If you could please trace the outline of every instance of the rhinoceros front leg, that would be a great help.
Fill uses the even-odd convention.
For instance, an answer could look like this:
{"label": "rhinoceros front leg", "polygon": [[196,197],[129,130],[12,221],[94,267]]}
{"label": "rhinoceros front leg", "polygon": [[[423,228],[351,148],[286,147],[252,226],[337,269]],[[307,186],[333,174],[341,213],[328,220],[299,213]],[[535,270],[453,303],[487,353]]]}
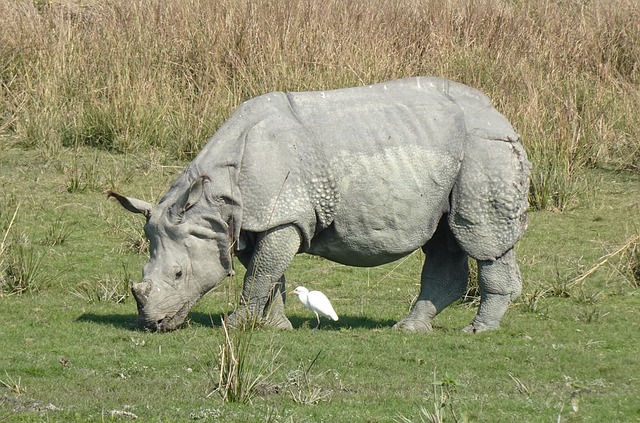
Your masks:
{"label": "rhinoceros front leg", "polygon": [[470,325],[463,329],[467,332],[479,332],[498,328],[501,319],[509,306],[520,294],[522,287],[522,280],[513,249],[510,249],[501,257],[494,261],[484,261],[478,260],[478,282],[481,293],[480,305],[477,314]]}
{"label": "rhinoceros front leg", "polygon": [[396,324],[393,328],[415,332],[432,332],[432,319],[445,308],[464,294],[468,280],[468,255],[462,251],[442,220],[439,226],[431,240],[424,247],[426,257],[421,276],[421,290],[407,317]]}
{"label": "rhinoceros front leg", "polygon": [[301,246],[301,235],[297,227],[293,225],[286,225],[269,230],[260,237],[248,265],[244,280],[243,291],[239,307],[228,317],[228,324],[233,327],[246,327],[255,324],[271,326],[282,329],[293,329],[284,312],[285,292],[285,282],[284,273]]}

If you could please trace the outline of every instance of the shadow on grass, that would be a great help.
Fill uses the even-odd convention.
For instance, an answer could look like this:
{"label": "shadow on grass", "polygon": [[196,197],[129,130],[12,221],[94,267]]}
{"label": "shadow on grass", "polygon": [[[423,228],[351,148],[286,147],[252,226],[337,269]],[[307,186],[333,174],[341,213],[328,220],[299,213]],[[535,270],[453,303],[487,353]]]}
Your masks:
{"label": "shadow on grass", "polygon": [[[367,329],[382,328],[391,328],[396,322],[393,320],[375,319],[359,316],[350,316],[341,316],[339,321],[335,322],[325,318],[321,318],[321,323],[320,330],[331,330],[335,331],[343,329],[354,329],[363,328]],[[107,314],[85,313],[77,318],[77,322],[90,322],[113,327],[130,330],[146,330],[137,326],[137,315],[133,314]],[[188,314],[188,325],[194,325],[203,327],[220,328],[224,313],[212,314],[195,311]],[[316,323],[315,316],[292,315],[288,317],[295,329],[311,329],[315,327]]]}
{"label": "shadow on grass", "polygon": [[[364,316],[358,316],[342,315],[337,322],[331,320],[326,318],[321,318],[320,321],[321,322],[319,330],[331,330],[335,331],[343,329],[357,329],[362,328],[366,329],[387,328],[391,328],[397,321],[386,319],[375,319]],[[308,317],[299,315],[288,316],[295,330],[296,329],[314,329],[317,323],[315,315],[312,315]]]}
{"label": "shadow on grass", "polygon": [[97,323],[102,325],[125,329],[138,330],[140,329],[137,324],[137,315],[133,314],[106,314],[84,313],[75,320],[79,322],[88,322]]}
{"label": "shadow on grass", "polygon": [[[359,316],[340,316],[339,321],[335,322],[325,318],[321,318],[321,323],[320,330],[332,330],[366,328],[370,329],[379,328],[390,328],[397,322],[393,320],[382,320]],[[189,312],[189,318],[190,322],[200,326],[216,328],[220,327],[224,314],[209,314],[201,312]],[[295,329],[315,328],[316,324],[316,320],[314,314],[308,317],[296,314],[287,316]]]}
{"label": "shadow on grass", "polygon": [[[137,331],[146,331],[147,329],[143,328],[138,325],[138,318],[137,314],[108,314],[84,313],[75,320],[79,322],[89,322],[96,323],[101,325]],[[199,312],[190,312],[187,321],[186,325],[192,325],[215,328],[220,327],[223,314],[210,314]]]}

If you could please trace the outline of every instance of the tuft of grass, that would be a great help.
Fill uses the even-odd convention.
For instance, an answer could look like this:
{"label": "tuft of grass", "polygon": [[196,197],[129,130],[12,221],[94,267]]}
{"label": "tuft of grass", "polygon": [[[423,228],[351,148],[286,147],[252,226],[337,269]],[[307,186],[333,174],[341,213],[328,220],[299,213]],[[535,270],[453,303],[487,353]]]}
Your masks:
{"label": "tuft of grass", "polygon": [[0,385],[4,386],[7,389],[11,392],[18,395],[24,394],[26,391],[26,387],[22,383],[21,376],[16,379],[9,375],[7,371],[5,371],[5,378],[0,380]]}
{"label": "tuft of grass", "polygon": [[614,267],[615,273],[622,275],[628,282],[631,287],[635,289],[640,288],[640,239],[636,239],[636,241],[627,248],[621,257],[618,265]]}
{"label": "tuft of grass", "polygon": [[583,304],[587,305],[591,305],[595,304],[601,300],[604,295],[602,291],[588,291],[581,289],[576,297],[577,301]]}
{"label": "tuft of grass", "polygon": [[66,188],[67,192],[72,193],[81,192],[87,189],[96,191],[100,191],[100,180],[98,160],[98,156],[94,154],[91,162],[87,163],[82,163],[79,159],[79,152],[77,146],[73,152],[71,162],[65,170],[67,175]]}
{"label": "tuft of grass", "polygon": [[531,391],[529,387],[519,378],[515,376],[511,373],[507,373],[510,378],[515,384],[517,392],[521,394],[526,396],[530,396],[531,395]]}
{"label": "tuft of grass", "polygon": [[124,217],[119,217],[116,221],[112,221],[110,232],[117,233],[122,240],[121,244],[117,251],[121,254],[132,252],[138,254],[138,255],[147,254],[149,251],[150,244],[141,227],[139,219],[135,216],[126,216]]}
{"label": "tuft of grass", "polygon": [[636,244],[633,249],[629,252],[628,256],[627,267],[630,278],[631,285],[636,288],[640,287],[640,247]]}
{"label": "tuft of grass", "polygon": [[526,293],[522,296],[522,300],[525,306],[525,310],[532,313],[537,313],[541,312],[541,303],[545,298],[548,291],[545,289],[539,288],[535,288],[530,292]]}
{"label": "tuft of grass", "polygon": [[[276,362],[281,350],[276,350],[272,348],[267,351],[263,349],[259,353],[252,341],[254,331],[254,327],[250,327],[231,331],[227,326],[225,318],[221,321],[224,334],[224,342],[220,345],[217,359],[218,365],[218,371],[211,377],[215,387],[208,396],[218,393],[223,402],[240,403],[251,403],[254,397],[260,392],[265,390],[264,385],[268,384],[271,377],[278,369]],[[260,361],[263,356],[267,357],[265,361]]]}
{"label": "tuft of grass", "polygon": [[598,323],[605,317],[611,313],[605,312],[601,310],[601,308],[590,303],[587,307],[581,308],[575,317],[576,321],[582,322],[587,324]]}
{"label": "tuft of grass", "polygon": [[16,237],[11,241],[3,245],[3,251],[0,272],[0,293],[7,295],[36,291],[41,287],[54,278],[45,272],[42,266],[43,258],[34,248],[24,233],[21,237]]}
{"label": "tuft of grass", "polygon": [[[10,246],[7,240],[8,237],[16,220],[16,219],[20,206],[19,202],[15,207],[15,209],[6,225],[3,237],[0,243],[0,293],[13,292],[13,290],[9,284],[5,281],[5,277],[8,277],[8,254]],[[0,217],[4,217],[4,209],[0,208]]]}
{"label": "tuft of grass", "polygon": [[[441,380],[437,380],[437,373],[434,369],[433,374],[432,390],[433,412],[424,407],[420,407],[419,416],[421,423],[443,423],[451,421],[456,423],[466,421],[464,417],[457,412],[454,404],[456,387],[460,384],[450,377],[446,377]],[[404,416],[400,416],[400,422],[411,423],[413,421]]]}
{"label": "tuft of grass", "polygon": [[[612,259],[616,258],[623,257],[621,268],[629,268],[633,273],[637,267],[637,261],[635,261],[637,256],[637,247],[640,241],[640,235],[635,235],[627,240],[614,251],[605,255],[593,266],[587,271],[583,273],[579,276],[571,280],[567,285],[571,288],[577,286],[582,286],[586,280],[604,266],[611,263]],[[625,260],[624,258],[626,253],[630,259]],[[619,269],[617,273],[622,273]]]}
{"label": "tuft of grass", "polygon": [[478,281],[478,269],[476,260],[470,259],[468,264],[469,268],[469,273],[467,287],[465,293],[462,298],[462,302],[470,305],[471,306],[476,306],[479,304],[481,296],[480,289]]}
{"label": "tuft of grass", "polygon": [[588,193],[590,185],[588,180],[583,172],[571,170],[563,157],[559,155],[551,149],[540,152],[533,150],[530,158],[536,169],[531,175],[529,201],[532,208],[536,210],[546,210],[563,211],[578,204],[580,199]]}
{"label": "tuft of grass", "polygon": [[74,296],[89,304],[104,303],[112,303],[119,304],[125,302],[131,295],[131,286],[134,279],[125,263],[121,264],[121,271],[117,276],[106,274],[86,280],[82,280],[68,291]]}
{"label": "tuft of grass", "polygon": [[569,298],[571,296],[571,292],[568,280],[560,275],[556,275],[552,283],[548,284],[545,289],[541,290],[544,294],[552,297]]}
{"label": "tuft of grass", "polygon": [[125,301],[130,295],[131,278],[114,277],[106,275],[92,282],[85,282],[81,283],[70,291],[70,293],[88,303],[103,302],[112,302],[117,304]]}
{"label": "tuft of grass", "polygon": [[312,368],[320,356],[322,350],[320,350],[310,364],[306,367],[303,362],[299,364],[298,368],[288,373],[286,385],[291,397],[295,403],[305,405],[313,405],[325,401],[329,401],[331,397],[331,391],[319,385],[318,382],[328,371],[323,372],[315,375],[311,373]]}
{"label": "tuft of grass", "polygon": [[56,246],[61,245],[67,241],[72,233],[74,229],[69,226],[68,222],[64,220],[64,214],[59,214],[47,227],[46,232],[44,236],[43,243],[50,246]]}

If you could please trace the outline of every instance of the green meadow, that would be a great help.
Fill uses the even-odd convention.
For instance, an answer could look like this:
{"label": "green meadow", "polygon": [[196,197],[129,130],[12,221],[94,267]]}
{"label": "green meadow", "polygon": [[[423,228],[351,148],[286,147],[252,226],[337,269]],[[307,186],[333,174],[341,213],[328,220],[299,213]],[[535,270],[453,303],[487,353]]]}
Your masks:
{"label": "green meadow", "polygon": [[[0,421],[84,421],[377,422],[640,422],[640,363],[638,356],[640,277],[640,6],[632,1],[422,0],[313,2],[304,0],[52,1],[10,0],[0,3]],[[470,336],[459,331],[474,317],[478,301],[473,280],[467,296],[436,317],[432,334],[408,334],[390,328],[406,315],[418,291],[423,254],[420,250],[397,262],[374,268],[351,268],[303,254],[297,257],[287,274],[289,288],[301,285],[325,291],[341,319],[314,330],[315,316],[292,297],[285,305],[294,331],[226,331],[221,322],[238,301],[244,269],[199,300],[182,329],[167,333],[152,333],[136,328],[137,307],[130,291],[149,255],[140,216],[128,214],[104,193],[110,189],[155,202],[240,102],[268,91],[326,89],[367,84],[410,75],[436,75],[466,83],[486,92],[519,132],[533,166],[528,232],[516,247],[524,282],[523,293],[504,317],[500,330]]]}

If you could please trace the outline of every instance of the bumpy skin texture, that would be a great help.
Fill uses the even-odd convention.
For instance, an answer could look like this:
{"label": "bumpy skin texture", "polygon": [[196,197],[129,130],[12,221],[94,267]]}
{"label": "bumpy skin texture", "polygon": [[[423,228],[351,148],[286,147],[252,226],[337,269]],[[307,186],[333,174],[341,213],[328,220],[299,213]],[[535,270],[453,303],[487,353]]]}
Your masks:
{"label": "bumpy skin texture", "polygon": [[[510,123],[492,107],[488,97],[469,87],[439,78],[411,78],[370,86],[322,92],[267,94],[245,102],[223,125],[156,207],[112,193],[128,210],[147,214],[146,232],[152,243],[151,260],[145,267],[143,283],[134,287],[141,323],[156,330],[176,328],[193,302],[223,279],[230,270],[229,252],[233,248],[247,271],[240,305],[229,318],[230,325],[241,326],[255,321],[285,329],[292,327],[284,312],[285,290],[284,272],[296,253],[306,252],[348,265],[373,266],[393,261],[423,247],[426,253],[420,294],[408,317],[395,326],[409,331],[430,331],[433,317],[463,294],[467,283],[467,257],[478,259],[481,302],[477,316],[466,330],[475,332],[497,327],[511,300],[519,294],[522,283],[512,248],[526,228],[529,162]],[[194,237],[210,244],[190,241]]]}

